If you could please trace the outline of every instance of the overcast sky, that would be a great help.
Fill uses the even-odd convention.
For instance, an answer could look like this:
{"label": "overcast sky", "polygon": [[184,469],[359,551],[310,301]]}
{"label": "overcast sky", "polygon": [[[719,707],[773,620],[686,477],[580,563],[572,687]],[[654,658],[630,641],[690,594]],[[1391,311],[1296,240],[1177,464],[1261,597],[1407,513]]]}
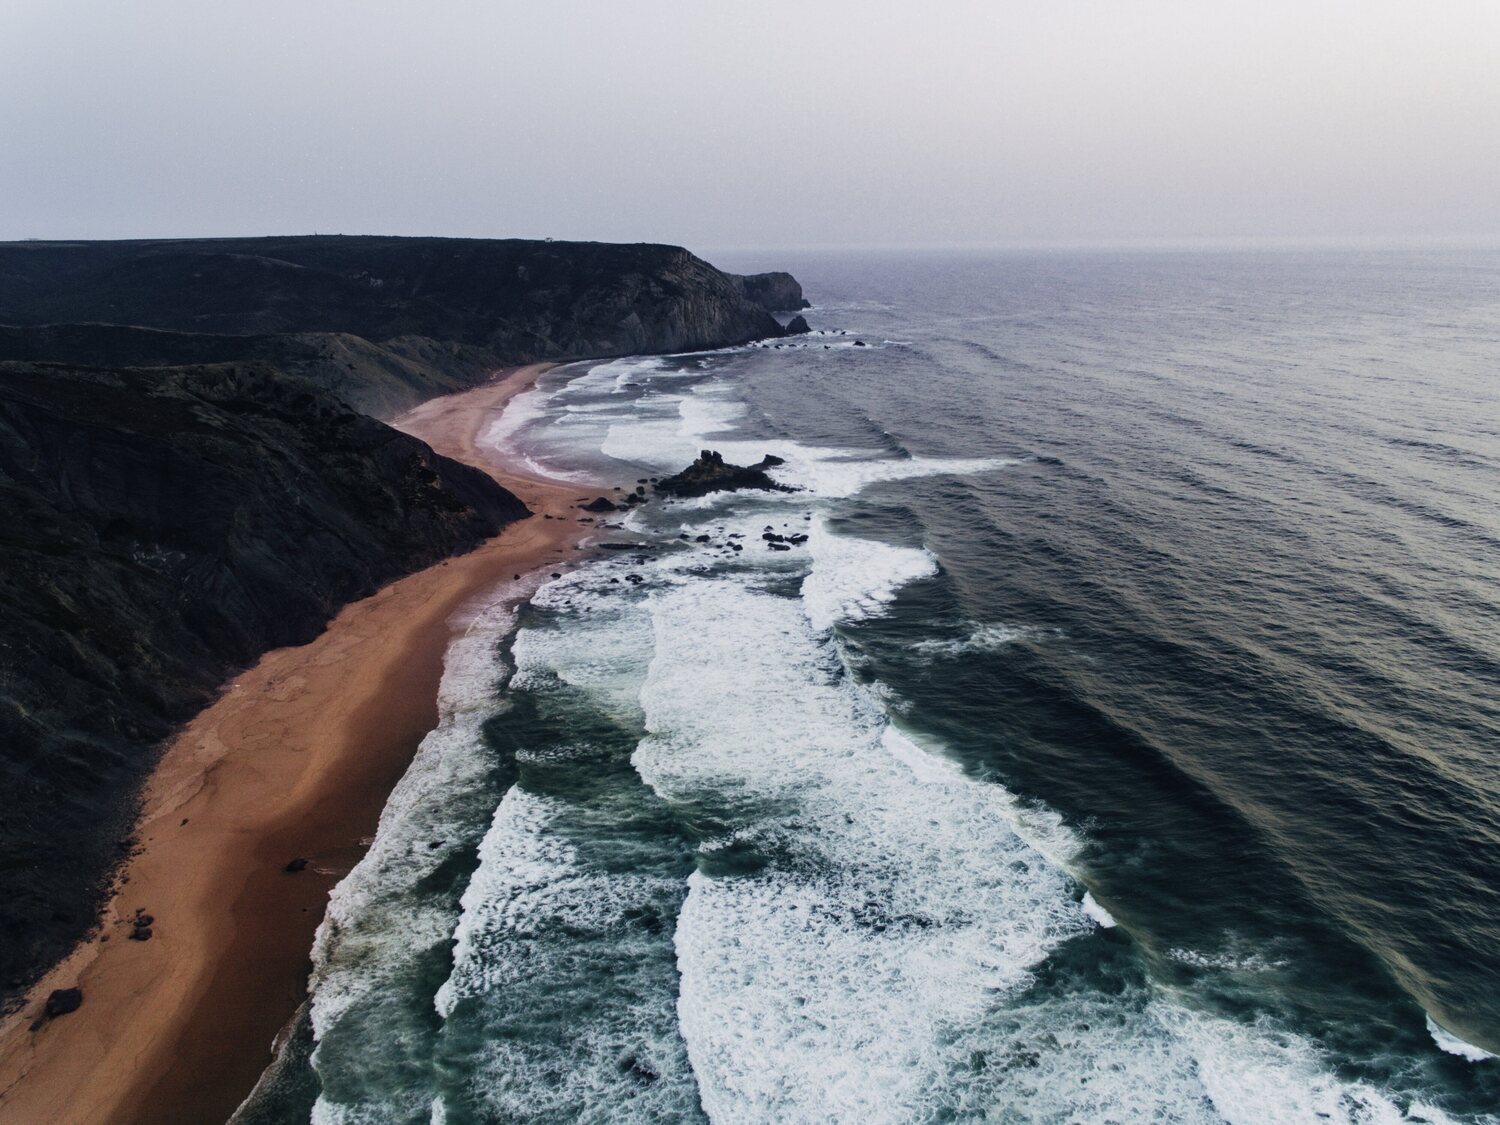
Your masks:
{"label": "overcast sky", "polygon": [[1500,0],[922,0],[701,0],[669,4],[655,0],[408,0],[0,0],[0,237],[110,237],[321,232],[528,236],[679,242],[700,249],[753,246],[1086,243],[1214,238],[1491,238],[1500,237]]}

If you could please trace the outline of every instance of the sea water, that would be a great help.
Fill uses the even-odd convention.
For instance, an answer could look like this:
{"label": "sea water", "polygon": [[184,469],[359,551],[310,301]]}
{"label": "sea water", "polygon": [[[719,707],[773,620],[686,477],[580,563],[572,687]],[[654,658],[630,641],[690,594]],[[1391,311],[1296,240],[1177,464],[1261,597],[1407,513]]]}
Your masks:
{"label": "sea water", "polygon": [[[580,498],[680,470],[704,447],[744,464],[775,453],[781,491],[651,501],[599,536],[636,547],[582,556],[508,612],[484,614],[449,654],[440,725],[422,745],[365,858],[337,889],[317,944],[300,1092],[256,1119],[331,1122],[651,1121],[1438,1122],[1500,1119],[1500,692],[1500,254],[1454,252],[811,257],[789,263],[814,299],[812,335],[776,346],[574,365],[547,374],[487,438],[580,482]],[[807,539],[775,551],[765,533]]]}

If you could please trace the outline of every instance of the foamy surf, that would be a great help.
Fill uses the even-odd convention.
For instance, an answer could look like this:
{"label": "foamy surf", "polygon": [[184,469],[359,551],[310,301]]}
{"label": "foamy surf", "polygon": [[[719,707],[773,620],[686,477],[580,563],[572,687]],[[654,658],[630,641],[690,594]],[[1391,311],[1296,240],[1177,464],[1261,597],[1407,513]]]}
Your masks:
{"label": "foamy surf", "polygon": [[[707,444],[742,462],[784,454],[777,476],[800,493],[716,495],[685,503],[655,502],[623,519],[643,551],[589,562],[538,591],[514,640],[506,741],[519,778],[469,829],[473,874],[445,906],[452,961],[423,997],[438,1029],[396,1054],[427,1065],[385,1110],[447,1120],[939,1121],[1447,1122],[1438,1109],[1346,1077],[1318,1041],[1264,1015],[1229,1018],[1193,980],[1238,981],[1281,965],[1254,951],[1168,949],[1161,959],[1190,984],[1155,982],[1110,913],[1074,879],[1086,841],[1060,817],[964,770],[937,739],[892,722],[893,690],[856,674],[843,646],[945,575],[931,550],[842,534],[852,501],[870,483],[927,475],[988,473],[1008,461],[901,457],[754,436],[755,414],[701,357],[679,371],[666,361],[621,361],[550,383],[515,440],[562,460],[645,473],[678,468]],[[1057,632],[962,621],[912,646],[925,671]],[[378,1003],[340,1003],[333,976],[324,1042],[377,1028]],[[375,1100],[351,1098],[347,1079],[320,1102],[321,1121],[377,1120]],[[804,547],[773,552],[758,537],[768,523],[779,533],[807,532]],[[385,941],[414,908],[405,905],[381,922],[377,903],[370,920]],[[375,992],[410,983],[376,972]],[[421,869],[388,869],[395,879],[422,879]],[[374,941],[370,958],[403,957]]]}
{"label": "foamy surf", "polygon": [[[427,1077],[433,1045],[428,991],[422,982],[435,962],[445,962],[458,914],[457,886],[442,874],[458,862],[506,784],[484,748],[480,728],[502,707],[498,692],[508,671],[498,650],[515,621],[507,602],[499,601],[480,613],[447,653],[439,693],[440,724],[425,738],[382,813],[375,837],[364,857],[334,889],[314,943],[310,1011],[316,1046],[311,1061],[323,1087],[312,1116],[321,1125],[425,1115],[434,1093]],[[410,1076],[395,1088],[384,1079],[393,1073]]]}
{"label": "foamy surf", "polygon": [[1445,1052],[1465,1059],[1470,1062],[1482,1062],[1498,1057],[1493,1053],[1463,1040],[1449,1032],[1436,1022],[1431,1016],[1426,1015],[1426,1027],[1436,1045]]}
{"label": "foamy surf", "polygon": [[1083,897],[1082,906],[1086,914],[1103,928],[1110,929],[1114,928],[1119,924],[1114,916],[1095,899],[1091,892],[1086,892]]}

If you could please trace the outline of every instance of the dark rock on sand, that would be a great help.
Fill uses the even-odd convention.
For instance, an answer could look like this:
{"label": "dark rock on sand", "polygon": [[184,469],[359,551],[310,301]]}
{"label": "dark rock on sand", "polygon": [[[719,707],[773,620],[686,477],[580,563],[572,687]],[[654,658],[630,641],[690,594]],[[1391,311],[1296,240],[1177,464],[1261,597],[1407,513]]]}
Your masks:
{"label": "dark rock on sand", "polygon": [[598,513],[618,510],[618,506],[605,497],[601,496],[583,506],[583,510]]}
{"label": "dark rock on sand", "polygon": [[30,1025],[29,1030],[34,1033],[40,1030],[48,1020],[76,1011],[82,1004],[83,996],[81,989],[75,988],[54,990],[49,994],[42,1011]]}
{"label": "dark rock on sand", "polygon": [[288,862],[283,869],[287,873],[298,873],[306,869],[308,865],[308,860],[301,857],[297,857]]}
{"label": "dark rock on sand", "polygon": [[81,989],[75,987],[55,990],[50,993],[44,1007],[44,1015],[48,1018],[53,1018],[76,1011],[81,1007],[83,996]]}

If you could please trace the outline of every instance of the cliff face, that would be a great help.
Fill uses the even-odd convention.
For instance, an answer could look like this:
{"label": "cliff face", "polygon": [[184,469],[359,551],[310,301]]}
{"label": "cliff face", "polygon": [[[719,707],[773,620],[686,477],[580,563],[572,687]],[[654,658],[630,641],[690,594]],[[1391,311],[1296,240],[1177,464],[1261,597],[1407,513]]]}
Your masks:
{"label": "cliff face", "polygon": [[212,334],[350,333],[376,342],[415,335],[482,348],[511,362],[713,348],[781,334],[778,323],[732,279],[680,247],[499,240],[317,236],[292,238],[0,244],[0,323],[26,325],[93,322]]}
{"label": "cliff face", "polygon": [[423,443],[360,414],[300,379],[255,364],[119,371],[0,362],[0,786],[6,794],[0,837],[0,982],[10,991],[62,952],[91,925],[99,888],[130,829],[133,793],[154,760],[154,746],[205,703],[221,680],[268,649],[311,640],[340,606],[403,574],[469,548],[527,512],[519,501],[484,474],[439,456]]}
{"label": "cliff face", "polygon": [[477,386],[501,361],[487,349],[417,336],[398,337],[378,343],[347,333],[242,334],[238,335],[180,332],[131,326],[86,323],[30,326],[0,326],[0,360],[52,361],[82,366],[157,367],[230,362],[263,362],[304,378],[362,412],[381,418],[392,418],[428,398]]}
{"label": "cliff face", "polygon": [[800,283],[789,273],[777,271],[751,275],[727,275],[746,299],[770,312],[796,311],[810,307],[810,302],[805,299]]}

